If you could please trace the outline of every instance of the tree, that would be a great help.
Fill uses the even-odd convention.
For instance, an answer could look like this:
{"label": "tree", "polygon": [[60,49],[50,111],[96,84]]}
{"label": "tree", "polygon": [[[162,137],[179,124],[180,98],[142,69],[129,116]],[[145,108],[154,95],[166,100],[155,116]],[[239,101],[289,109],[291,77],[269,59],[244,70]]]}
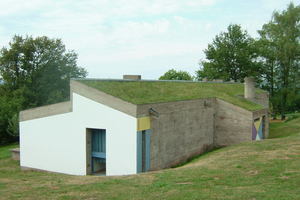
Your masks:
{"label": "tree", "polygon": [[77,66],[77,54],[72,51],[67,51],[61,40],[57,39],[50,39],[47,37],[39,37],[35,38],[31,37],[14,36],[8,48],[2,48],[0,52],[0,74],[4,80],[5,86],[11,91],[23,88],[23,94],[25,98],[24,108],[39,106],[65,100],[69,97],[69,82],[70,78],[85,77],[88,73],[82,68]]}
{"label": "tree", "polygon": [[29,108],[63,101],[69,99],[69,84],[70,78],[79,78],[87,76],[87,71],[77,65],[77,54],[73,51],[68,51],[60,39],[51,39],[45,36],[36,38],[30,37],[14,36],[8,47],[3,47],[0,51],[0,137],[1,143],[10,141],[18,135],[18,114],[20,110]]}
{"label": "tree", "polygon": [[176,71],[175,69],[172,69],[168,70],[165,74],[160,77],[159,76],[159,80],[193,80],[193,78],[188,72],[184,71]]}
{"label": "tree", "polygon": [[21,105],[23,104],[23,100],[22,93],[21,89],[12,91],[13,92],[8,92],[4,87],[3,85],[0,85],[0,138],[0,145],[14,141],[17,137],[16,136],[18,128],[18,124],[14,123],[13,120],[18,120],[18,111],[21,110]]}
{"label": "tree", "polygon": [[287,10],[280,12],[274,12],[271,21],[263,26],[262,30],[259,32],[261,37],[260,41],[267,44],[268,48],[262,48],[261,55],[265,60],[264,64],[265,68],[272,68],[269,72],[273,71],[277,74],[270,76],[271,79],[266,78],[270,85],[275,86],[276,90],[276,94],[274,94],[274,88],[271,89],[272,95],[279,95],[280,97],[280,101],[276,101],[281,104],[278,106],[281,114],[281,118],[285,120],[285,114],[289,107],[290,106],[296,105],[296,103],[291,102],[291,98],[296,100],[299,99],[300,69],[300,41],[299,43],[300,35],[300,6],[295,7],[293,3],[289,3]]}
{"label": "tree", "polygon": [[201,80],[201,79],[205,78],[212,79],[222,79],[227,80],[242,81],[247,76],[257,76],[259,73],[259,62],[256,62],[257,56],[254,39],[250,37],[246,31],[242,30],[241,25],[228,25],[227,32],[223,32],[216,36],[212,43],[208,45],[207,49],[204,52],[206,56],[206,60],[201,62],[202,68],[197,72],[197,79]]}

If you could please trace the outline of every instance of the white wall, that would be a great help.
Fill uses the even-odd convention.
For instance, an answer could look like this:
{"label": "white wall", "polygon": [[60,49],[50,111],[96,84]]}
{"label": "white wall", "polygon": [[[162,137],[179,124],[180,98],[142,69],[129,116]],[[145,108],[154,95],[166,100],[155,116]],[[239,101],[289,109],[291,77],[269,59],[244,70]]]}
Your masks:
{"label": "white wall", "polygon": [[124,175],[136,173],[136,118],[123,113],[79,95],[73,92],[73,112],[37,119],[20,122],[20,137],[21,159],[21,166],[35,168],[44,170],[64,173],[78,175],[86,175],[86,128],[93,128],[106,129],[106,171],[107,175]]}
{"label": "white wall", "polygon": [[20,140],[21,166],[28,167],[50,171],[58,172],[77,175],[83,175],[85,172],[85,152],[81,151],[86,147],[84,142],[85,138],[84,134],[78,134],[73,126],[72,119],[72,113],[67,113],[26,121],[20,122]]}
{"label": "white wall", "polygon": [[74,121],[78,127],[78,129],[84,129],[83,131],[85,132],[85,128],[93,128],[106,129],[106,171],[107,175],[117,175],[136,174],[136,133],[137,135],[136,126],[136,118],[133,117],[91,100],[75,93],[73,93],[73,107]]}

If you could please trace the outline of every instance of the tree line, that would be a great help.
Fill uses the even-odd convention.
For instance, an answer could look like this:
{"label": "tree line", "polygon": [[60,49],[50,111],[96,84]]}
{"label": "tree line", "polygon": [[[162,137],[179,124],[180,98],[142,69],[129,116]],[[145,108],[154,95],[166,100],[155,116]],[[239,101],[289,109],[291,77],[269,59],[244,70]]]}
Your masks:
{"label": "tree line", "polygon": [[259,38],[252,38],[240,25],[234,24],[229,25],[226,32],[222,32],[216,36],[204,51],[205,59],[200,62],[200,69],[196,71],[195,75],[193,76],[186,72],[182,71],[170,70],[160,77],[160,79],[183,80],[223,79],[225,81],[229,81],[242,82],[246,76],[252,76],[256,78],[257,86],[268,91],[270,95],[270,101],[272,108],[273,117],[280,113],[281,119],[285,119],[285,113],[300,110],[300,6],[296,6],[291,2],[287,8],[281,12],[275,11],[270,21],[262,26],[262,30],[258,30]]}
{"label": "tree line", "polygon": [[0,145],[18,140],[19,129],[18,131],[19,116],[18,115],[19,111],[35,107],[64,101],[69,99],[69,82],[70,78],[77,78],[86,77],[88,71],[77,65],[77,54],[73,51],[68,51],[60,39],[51,39],[45,36],[34,38],[30,36],[25,37],[19,36],[14,36],[8,47],[3,47],[0,51]]}

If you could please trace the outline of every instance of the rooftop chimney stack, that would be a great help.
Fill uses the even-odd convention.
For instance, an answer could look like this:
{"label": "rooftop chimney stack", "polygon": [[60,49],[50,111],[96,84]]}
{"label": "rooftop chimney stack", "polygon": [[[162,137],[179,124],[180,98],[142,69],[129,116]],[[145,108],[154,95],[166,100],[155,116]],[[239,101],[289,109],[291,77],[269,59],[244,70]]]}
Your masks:
{"label": "rooftop chimney stack", "polygon": [[253,77],[245,77],[244,82],[244,97],[248,99],[254,99],[255,97],[255,82]]}
{"label": "rooftop chimney stack", "polygon": [[123,79],[126,80],[141,80],[141,75],[123,75]]}

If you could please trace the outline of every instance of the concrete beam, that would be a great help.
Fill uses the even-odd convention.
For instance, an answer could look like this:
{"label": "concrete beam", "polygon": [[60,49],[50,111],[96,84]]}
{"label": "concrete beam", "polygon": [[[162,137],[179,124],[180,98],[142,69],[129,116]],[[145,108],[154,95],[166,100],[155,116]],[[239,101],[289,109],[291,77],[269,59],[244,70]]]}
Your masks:
{"label": "concrete beam", "polygon": [[63,102],[55,104],[48,105],[30,109],[26,110],[20,112],[19,117],[19,121],[25,121],[40,118],[54,115],[68,113],[68,112],[72,112],[72,105],[70,101],[66,101],[68,102]]}
{"label": "concrete beam", "polygon": [[111,95],[105,93],[94,88],[88,86],[77,81],[73,80],[72,79],[70,83],[71,93],[76,93],[87,98],[115,109],[132,116],[136,118],[137,109],[137,105],[127,102]]}

